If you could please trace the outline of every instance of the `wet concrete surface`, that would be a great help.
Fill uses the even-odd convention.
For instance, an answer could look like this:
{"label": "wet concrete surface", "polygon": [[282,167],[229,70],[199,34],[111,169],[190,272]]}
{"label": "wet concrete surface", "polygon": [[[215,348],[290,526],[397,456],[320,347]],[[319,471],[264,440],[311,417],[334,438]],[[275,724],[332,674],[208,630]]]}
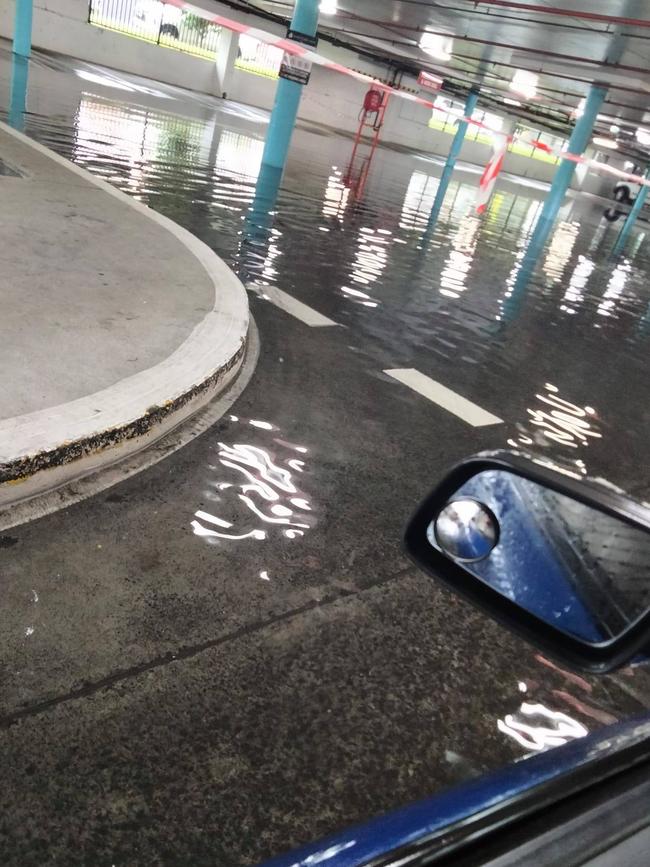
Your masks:
{"label": "wet concrete surface", "polygon": [[[230,414],[197,440],[163,462],[96,497],[8,532],[18,542],[1,554],[8,603],[0,613],[0,627],[4,635],[2,707],[8,714],[109,675],[113,668],[127,669],[154,657],[218,637],[336,593],[355,591],[407,566],[400,544],[402,529],[424,487],[434,483],[439,464],[451,464],[473,449],[477,435],[439,409],[396,389],[391,381],[361,372],[343,329],[311,330],[262,301],[253,301],[253,312],[264,337],[255,377]],[[257,491],[250,492],[251,479],[273,488],[258,466],[247,463],[243,449],[255,449],[287,474],[289,491],[277,486],[279,511],[293,507],[292,519],[273,515]],[[302,366],[301,344],[307,334],[318,365]],[[480,440],[486,448],[497,443],[499,436],[487,429]],[[231,528],[216,527],[205,514],[233,524]],[[323,370],[337,371],[336,377],[323,376]],[[224,536],[199,535],[203,529]],[[25,650],[33,662],[26,668]]]}
{"label": "wet concrete surface", "polygon": [[[254,295],[250,303],[262,338],[259,363],[249,387],[219,423],[168,459],[96,497],[9,531],[0,540],[3,605],[0,611],[0,748],[3,758],[0,860],[3,864],[254,864],[260,859],[557,743],[558,718],[567,740],[648,708],[650,684],[644,668],[595,679],[562,671],[408,565],[400,547],[401,529],[416,503],[454,461],[482,449],[520,443],[582,474],[600,475],[644,498],[647,492],[646,381],[643,374],[646,253],[639,245],[623,274],[606,258],[611,235],[592,205],[568,201],[560,234],[549,264],[544,255],[523,290],[513,274],[541,195],[538,189],[506,187],[484,224],[466,219],[476,180],[461,173],[433,235],[422,237],[437,169],[411,157],[381,151],[356,202],[341,190],[343,140],[299,131],[272,221],[250,222],[264,126],[255,115],[208,101],[83,89],[70,70],[34,68],[27,131],[167,214],[201,237],[247,278],[278,286],[346,327],[310,328]],[[475,429],[387,377],[384,368],[414,366],[505,419],[503,425]],[[591,433],[570,422],[589,416]]]}
{"label": "wet concrete surface", "polygon": [[602,682],[593,689],[576,687],[568,677],[540,666],[531,674],[532,653],[497,627],[417,572],[400,572],[382,584],[281,619],[191,656],[132,676],[24,719],[2,733],[3,769],[0,828],[3,864],[248,864],[326,832],[430,793],[434,781],[438,789],[517,757],[517,749],[497,729],[497,721],[518,710],[523,700],[540,701],[574,712],[561,694],[577,694],[596,716],[611,701],[634,705],[613,682]]}

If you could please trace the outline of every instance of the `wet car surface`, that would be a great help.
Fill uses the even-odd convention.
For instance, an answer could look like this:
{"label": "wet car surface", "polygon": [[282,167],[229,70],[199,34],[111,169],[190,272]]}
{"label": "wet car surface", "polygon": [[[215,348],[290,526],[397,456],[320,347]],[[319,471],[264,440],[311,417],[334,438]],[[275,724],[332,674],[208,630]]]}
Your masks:
{"label": "wet car surface", "polygon": [[[362,188],[343,184],[360,170],[347,164],[352,141],[315,127],[297,129],[285,178],[273,207],[254,210],[266,119],[263,112],[55,59],[37,58],[31,65],[26,132],[177,221],[205,241],[247,281],[259,285],[250,302],[260,337],[260,358],[243,396],[203,435],[152,467],[89,499],[1,534],[0,567],[3,584],[0,718],[4,776],[0,830],[2,863],[113,863],[247,864],[637,713],[650,705],[649,673],[640,667],[597,679],[565,672],[418,572],[400,550],[403,525],[419,499],[456,460],[483,449],[521,446],[576,475],[602,478],[640,500],[649,499],[646,446],[648,317],[647,254],[638,237],[626,260],[607,259],[616,233],[602,218],[602,203],[570,198],[547,248],[530,270],[524,247],[545,190],[505,178],[482,220],[472,214],[476,171],[458,171],[436,226],[426,227],[440,165],[433,159],[379,149]],[[415,368],[495,414],[503,423],[473,428],[385,374],[386,370]],[[337,324],[313,329],[268,303],[263,286],[277,286]],[[4,54],[0,66],[2,105],[7,106],[9,66]]]}

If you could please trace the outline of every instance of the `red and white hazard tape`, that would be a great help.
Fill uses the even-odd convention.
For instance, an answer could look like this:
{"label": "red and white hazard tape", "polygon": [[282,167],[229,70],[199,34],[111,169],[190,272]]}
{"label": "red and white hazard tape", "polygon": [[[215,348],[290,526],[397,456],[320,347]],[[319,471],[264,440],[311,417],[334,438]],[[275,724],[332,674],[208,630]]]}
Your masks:
{"label": "red and white hazard tape", "polygon": [[[301,43],[277,36],[261,29],[250,26],[221,15],[213,15],[204,9],[182,0],[163,0],[167,3],[234,32],[248,35],[261,42],[278,48],[291,55],[298,56],[309,62],[367,83],[380,90],[421,105],[432,110],[437,108],[431,100],[399,89],[379,81],[371,76],[349,68],[326,58]],[[636,184],[650,186],[650,179],[620,170],[599,161],[553,149],[541,142],[518,137],[522,141],[556,156],[582,164],[599,173],[605,173]],[[486,125],[469,117],[462,117],[458,119],[488,130],[495,136],[500,136],[507,142],[512,141],[512,137],[495,131]],[[494,156],[488,164],[485,171],[490,170],[489,176],[495,180],[503,162],[502,158],[495,173]]]}

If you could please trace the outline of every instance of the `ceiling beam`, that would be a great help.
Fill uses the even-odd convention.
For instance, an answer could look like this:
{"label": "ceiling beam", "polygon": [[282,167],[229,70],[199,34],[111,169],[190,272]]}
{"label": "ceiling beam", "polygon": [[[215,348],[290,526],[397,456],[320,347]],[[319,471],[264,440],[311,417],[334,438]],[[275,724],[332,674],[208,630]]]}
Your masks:
{"label": "ceiling beam", "polygon": [[621,25],[650,28],[650,20],[619,16],[602,13],[554,7],[543,5],[518,2],[511,0],[472,0],[473,5],[478,6],[480,5],[514,9],[531,13],[546,14],[574,18],[580,20],[590,20],[615,25]]}

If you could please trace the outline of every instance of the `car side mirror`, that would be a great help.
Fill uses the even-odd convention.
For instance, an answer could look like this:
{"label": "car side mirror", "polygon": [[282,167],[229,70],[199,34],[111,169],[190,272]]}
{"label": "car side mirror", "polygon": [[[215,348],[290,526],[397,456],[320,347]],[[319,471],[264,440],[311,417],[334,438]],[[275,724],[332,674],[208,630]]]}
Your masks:
{"label": "car side mirror", "polygon": [[570,667],[594,672],[605,672],[622,666],[650,646],[650,510],[615,492],[579,481],[514,454],[503,452],[470,458],[454,468],[418,508],[405,533],[405,547],[417,564],[432,576],[443,581],[505,625]]}

